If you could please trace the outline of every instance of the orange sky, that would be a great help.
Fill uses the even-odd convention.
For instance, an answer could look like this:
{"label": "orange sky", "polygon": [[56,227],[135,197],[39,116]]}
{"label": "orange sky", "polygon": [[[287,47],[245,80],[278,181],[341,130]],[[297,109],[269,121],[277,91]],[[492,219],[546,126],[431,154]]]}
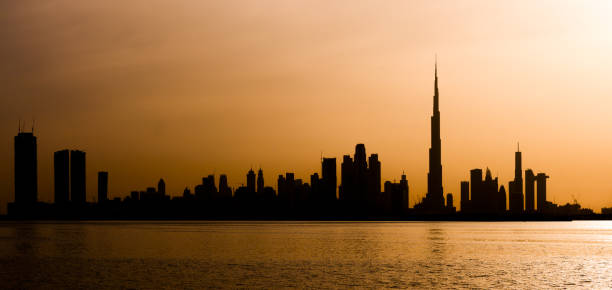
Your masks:
{"label": "orange sky", "polygon": [[0,137],[0,212],[6,212],[6,202],[13,200],[13,140],[19,119],[36,119],[39,161],[39,201],[53,201],[52,151],[67,148],[87,151],[88,200],[96,196],[96,171],[109,170],[111,198],[154,185],[161,176],[166,180],[168,191],[177,196],[209,174],[228,173],[231,187],[243,184],[248,168],[262,166],[267,185],[276,185],[276,176],[288,170],[305,179],[320,168],[319,158],[322,154],[341,160],[343,154],[352,154],[356,143],[365,143],[367,152],[380,154],[383,180],[398,179],[405,170],[410,184],[411,205],[425,193],[433,85],[433,59],[437,52],[439,64],[443,170],[445,191],[454,193],[458,205],[459,181],[469,179],[469,169],[489,167],[505,186],[513,177],[513,158],[517,140],[521,142],[524,169],[548,173],[548,199],[561,204],[575,199],[597,211],[604,206],[612,206],[612,156],[612,98],[612,1],[149,1],[5,1],[0,4]]}

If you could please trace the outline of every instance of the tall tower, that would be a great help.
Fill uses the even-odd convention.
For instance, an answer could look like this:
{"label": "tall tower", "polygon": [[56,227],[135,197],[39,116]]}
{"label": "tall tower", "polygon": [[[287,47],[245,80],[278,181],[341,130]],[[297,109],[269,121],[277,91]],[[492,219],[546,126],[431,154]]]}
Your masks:
{"label": "tall tower", "polygon": [[440,126],[439,97],[437,70],[437,60],[435,66],[434,98],[433,101],[433,114],[431,118],[431,147],[429,150],[429,162],[428,185],[428,190],[426,197],[429,209],[444,209],[444,201],[442,181],[441,149]]}
{"label": "tall tower", "polygon": [[15,147],[15,203],[20,204],[31,204],[37,202],[37,142],[33,132],[21,132],[21,128],[18,135],[14,137]]}
{"label": "tall tower", "polygon": [[263,172],[261,168],[260,168],[257,175],[257,187],[256,189],[258,193],[263,193],[264,187],[264,181]]}
{"label": "tall tower", "polygon": [[517,152],[515,152],[515,177],[513,181],[509,185],[509,197],[510,211],[514,213],[520,213],[524,211],[523,181],[522,174],[522,153],[520,152],[520,148],[517,147]]}
{"label": "tall tower", "polygon": [[[163,197],[166,193],[166,185],[164,180],[162,179],[160,179],[158,183],[158,191],[157,189],[158,194],[162,195]],[[213,178],[213,184],[214,182],[214,176]]]}
{"label": "tall tower", "polygon": [[547,200],[546,195],[546,179],[550,178],[544,173],[543,173],[538,173],[535,178],[536,178],[537,188],[537,211],[540,212],[544,212],[546,209]]}
{"label": "tall tower", "polygon": [[232,195],[231,189],[228,185],[227,175],[223,174],[221,174],[219,180],[219,195],[225,198],[229,198],[233,196]]}
{"label": "tall tower", "polygon": [[69,150],[62,150],[54,152],[54,184],[55,198],[54,200],[56,204],[66,203],[70,200],[69,191]]}
{"label": "tall tower", "polygon": [[519,148],[517,143],[517,152],[515,152],[515,180],[518,184],[520,189],[522,194],[523,177],[522,179],[522,154],[520,151],[520,146]]}
{"label": "tall tower", "polygon": [[323,190],[324,199],[329,200],[336,200],[337,177],[336,174],[336,158],[322,158],[322,175],[323,187],[322,192]]}
{"label": "tall tower", "polygon": [[525,210],[528,212],[534,212],[535,210],[535,199],[534,194],[535,190],[535,182],[536,178],[532,170],[528,168],[525,172]]}
{"label": "tall tower", "polygon": [[400,185],[402,192],[402,207],[404,211],[408,210],[409,208],[409,187],[407,179],[406,180],[406,175],[403,173],[401,177],[400,184]]}
{"label": "tall tower", "polygon": [[252,193],[256,192],[255,175],[254,171],[251,169],[250,169],[247,174],[247,190],[251,193]]}
{"label": "tall tower", "polygon": [[70,179],[71,189],[70,187],[71,201],[77,204],[82,204],[86,203],[86,156],[85,152],[77,150],[71,150],[70,153]]}
{"label": "tall tower", "polygon": [[107,201],[108,199],[108,172],[103,171],[99,171],[101,172],[98,172],[98,203],[102,203]]}

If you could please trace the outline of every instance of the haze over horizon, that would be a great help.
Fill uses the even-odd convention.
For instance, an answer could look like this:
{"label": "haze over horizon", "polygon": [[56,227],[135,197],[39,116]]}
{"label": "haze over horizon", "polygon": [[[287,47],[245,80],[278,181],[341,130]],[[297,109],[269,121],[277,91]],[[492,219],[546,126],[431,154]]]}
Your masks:
{"label": "haze over horizon", "polygon": [[364,143],[368,154],[377,152],[382,163],[382,180],[398,180],[404,170],[409,180],[411,206],[426,193],[434,57],[437,53],[440,94],[443,183],[445,191],[453,193],[458,206],[460,181],[469,179],[469,169],[489,167],[506,189],[514,174],[514,152],[519,141],[523,157],[523,168],[548,173],[548,200],[560,203],[577,201],[597,211],[612,204],[612,158],[609,151],[612,146],[612,81],[612,1],[412,1],[256,1],[151,1],[109,2],[47,1],[43,2],[0,2],[0,53],[4,62],[0,69],[0,213],[6,213],[6,203],[14,200],[13,141],[19,120],[36,120],[35,134],[38,138],[39,201],[53,200],[53,152],[64,148],[86,150],[88,200],[94,200],[98,171],[109,171],[109,197],[124,197],[132,190],[143,190],[164,177],[170,195],[180,195],[186,186],[193,188],[205,175],[226,173],[232,188],[244,184],[248,168],[263,168],[266,184],[275,186],[278,173],[295,172],[297,178],[308,179],[309,174],[320,171],[320,155],[337,158],[338,173],[343,154],[353,154],[355,143]]}

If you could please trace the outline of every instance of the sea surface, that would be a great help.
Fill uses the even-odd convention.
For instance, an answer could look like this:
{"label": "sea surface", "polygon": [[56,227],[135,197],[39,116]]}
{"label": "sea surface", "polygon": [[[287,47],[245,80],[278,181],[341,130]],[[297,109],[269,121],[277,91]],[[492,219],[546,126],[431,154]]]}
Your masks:
{"label": "sea surface", "polygon": [[539,222],[128,222],[0,222],[0,289],[21,288],[57,289],[178,288],[472,288],[612,288],[612,221]]}

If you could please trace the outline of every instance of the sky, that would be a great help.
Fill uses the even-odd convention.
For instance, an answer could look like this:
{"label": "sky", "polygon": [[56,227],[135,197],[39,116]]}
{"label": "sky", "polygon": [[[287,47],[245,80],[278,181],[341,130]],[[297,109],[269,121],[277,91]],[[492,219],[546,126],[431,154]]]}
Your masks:
{"label": "sky", "polygon": [[548,174],[548,200],[559,203],[576,201],[595,210],[612,205],[612,113],[612,1],[243,1],[78,1],[0,1],[0,213],[6,213],[6,204],[14,199],[14,140],[20,120],[34,129],[38,140],[39,201],[53,201],[53,152],[64,148],[87,151],[87,200],[96,200],[97,171],[109,171],[109,197],[123,197],[133,190],[143,190],[164,177],[170,195],[181,195],[184,188],[199,184],[203,176],[226,173],[231,187],[243,185],[249,168],[263,168],[266,185],[275,186],[277,176],[291,171],[306,181],[313,172],[320,172],[320,156],[337,158],[338,171],[343,154],[353,154],[356,143],[364,143],[368,154],[377,153],[382,164],[382,180],[399,180],[404,171],[409,181],[411,206],[425,194],[432,108],[434,60],[437,54],[440,94],[443,184],[459,204],[460,181],[469,179],[470,168],[489,168],[505,187],[514,176],[514,153],[520,141],[524,168]]}

